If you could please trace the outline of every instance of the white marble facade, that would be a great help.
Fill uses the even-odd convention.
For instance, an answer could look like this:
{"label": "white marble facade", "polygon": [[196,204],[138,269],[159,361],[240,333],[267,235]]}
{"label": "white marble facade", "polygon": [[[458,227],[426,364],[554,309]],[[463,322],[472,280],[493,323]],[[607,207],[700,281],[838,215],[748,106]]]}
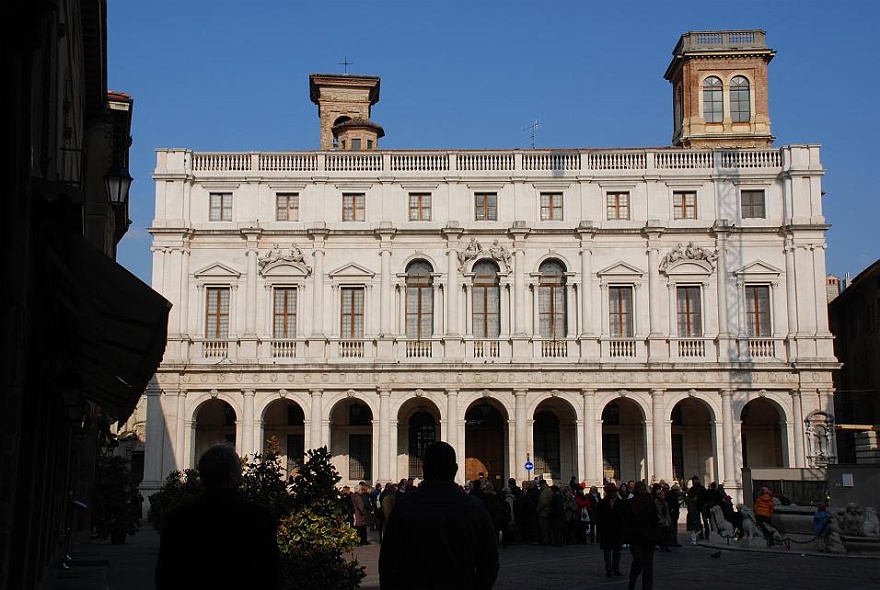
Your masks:
{"label": "white marble facade", "polygon": [[[157,150],[152,286],[172,303],[166,355],[139,413],[146,424],[145,497],[173,470],[192,466],[202,450],[215,441],[229,440],[243,455],[260,452],[275,437],[292,470],[305,450],[327,445],[345,484],[365,480],[385,482],[421,474],[420,451],[430,440],[444,439],[457,449],[461,481],[483,471],[493,483],[538,476],[587,481],[699,477],[724,484],[733,497],[742,498],[742,467],[806,467],[834,460],[833,436],[819,442],[808,427],[832,412],[834,356],[825,303],[825,219],[822,214],[820,147],[813,145],[729,147],[767,143],[767,133],[746,137],[743,124],[717,126],[717,136],[689,136],[690,148],[429,151],[380,150],[383,129],[369,120],[369,106],[378,100],[379,78],[312,74],[311,98],[322,107],[321,140],[339,149],[277,153],[209,153],[180,149]],[[677,68],[699,63],[703,77],[721,76],[705,65],[706,54],[721,40],[720,63],[732,64],[727,46],[750,38],[764,49],[762,32],[683,35],[667,75],[679,86]],[[773,52],[742,51],[743,75],[750,77],[753,103]],[[700,120],[699,103],[685,101],[688,121]],[[726,83],[692,95],[710,96]]]}

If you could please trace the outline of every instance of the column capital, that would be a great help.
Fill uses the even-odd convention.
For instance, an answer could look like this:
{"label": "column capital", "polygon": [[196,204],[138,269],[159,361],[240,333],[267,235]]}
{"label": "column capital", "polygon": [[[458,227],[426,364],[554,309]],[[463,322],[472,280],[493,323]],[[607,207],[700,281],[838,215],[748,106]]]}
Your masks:
{"label": "column capital", "polygon": [[312,397],[321,397],[323,394],[324,390],[321,388],[314,388],[309,390]]}
{"label": "column capital", "polygon": [[731,388],[724,388],[719,391],[719,392],[723,399],[724,398],[730,398],[733,396],[734,390]]}
{"label": "column capital", "polygon": [[461,389],[457,388],[446,388],[445,392],[447,396],[452,395],[458,395]]}
{"label": "column capital", "polygon": [[513,392],[515,396],[519,397],[520,396],[525,396],[528,392],[529,388],[513,388]]}
{"label": "column capital", "polygon": [[255,390],[253,389],[243,389],[242,392],[243,396],[251,397],[255,396]]}
{"label": "column capital", "polygon": [[596,393],[597,393],[597,389],[593,388],[582,388],[580,392],[583,397],[595,397]]}
{"label": "column capital", "polygon": [[387,386],[381,386],[376,388],[380,397],[389,397],[391,393],[391,388]]}
{"label": "column capital", "polygon": [[652,388],[650,391],[652,398],[661,398],[665,395],[666,389],[662,388]]}

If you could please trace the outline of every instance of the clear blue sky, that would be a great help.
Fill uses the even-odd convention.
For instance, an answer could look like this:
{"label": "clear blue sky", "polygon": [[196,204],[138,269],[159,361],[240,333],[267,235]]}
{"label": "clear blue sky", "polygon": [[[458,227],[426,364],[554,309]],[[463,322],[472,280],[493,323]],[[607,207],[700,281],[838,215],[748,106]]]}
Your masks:
{"label": "clear blue sky", "polygon": [[540,148],[669,146],[672,130],[671,90],[663,75],[680,34],[691,30],[764,29],[776,56],[770,65],[770,117],[777,145],[806,143],[822,145],[824,212],[829,223],[827,259],[828,273],[855,275],[880,257],[880,184],[876,177],[880,162],[880,3],[875,0],[740,0],[736,2],[648,1],[619,2],[536,0],[349,1],[109,0],[109,88],[134,97],[131,212],[132,226],[119,246],[118,261],[149,284],[151,279],[150,227],[154,212],[155,148],[233,151],[314,150],[318,145],[317,107],[309,101],[308,74],[342,72],[344,58],[353,63],[347,72],[382,77],[381,98],[371,115],[387,132],[380,145],[386,149],[479,148],[528,148],[531,141],[526,126],[539,119],[535,145]]}

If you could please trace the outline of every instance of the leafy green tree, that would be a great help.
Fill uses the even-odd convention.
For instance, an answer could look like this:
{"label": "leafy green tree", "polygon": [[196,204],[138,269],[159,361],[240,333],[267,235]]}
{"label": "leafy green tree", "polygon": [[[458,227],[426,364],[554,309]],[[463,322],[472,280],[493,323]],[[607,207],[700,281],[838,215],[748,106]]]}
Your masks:
{"label": "leafy green tree", "polygon": [[276,438],[272,437],[267,442],[267,450],[260,454],[253,454],[249,460],[243,460],[241,487],[242,494],[247,499],[268,508],[275,518],[279,519],[289,513],[292,507],[292,496],[285,482],[285,476],[280,459],[280,448]]}

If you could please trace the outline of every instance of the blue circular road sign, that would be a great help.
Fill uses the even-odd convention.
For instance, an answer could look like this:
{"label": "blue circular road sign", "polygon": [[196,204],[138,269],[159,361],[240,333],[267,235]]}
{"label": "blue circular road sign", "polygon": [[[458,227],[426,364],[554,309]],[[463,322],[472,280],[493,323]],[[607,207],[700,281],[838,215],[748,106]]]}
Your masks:
{"label": "blue circular road sign", "polygon": [[527,461],[525,464],[525,469],[529,471],[533,470],[534,469],[534,465],[531,461]]}

